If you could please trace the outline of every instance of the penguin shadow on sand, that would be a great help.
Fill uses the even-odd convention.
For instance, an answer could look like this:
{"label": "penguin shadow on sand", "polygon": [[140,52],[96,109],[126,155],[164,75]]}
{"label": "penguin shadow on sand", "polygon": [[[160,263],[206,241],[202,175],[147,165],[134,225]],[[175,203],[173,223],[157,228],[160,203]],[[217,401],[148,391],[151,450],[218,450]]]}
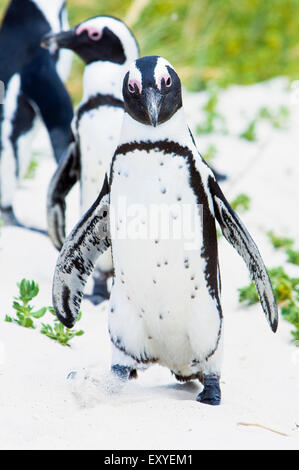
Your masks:
{"label": "penguin shadow on sand", "polygon": [[[125,111],[119,142],[99,196],[65,240],[57,262],[53,282],[53,306],[60,321],[69,328],[73,327],[78,316],[86,282],[99,258],[111,248],[113,255],[113,279],[108,312],[108,327],[112,351],[111,371],[116,390],[121,390],[138,372],[156,364],[167,367],[179,382],[199,381],[204,387],[194,399],[207,405],[219,405],[221,401],[220,383],[223,347],[223,314],[221,304],[221,286],[216,227],[217,220],[225,237],[243,259],[255,284],[263,311],[273,332],[278,328],[278,311],[270,279],[259,251],[248,231],[223,194],[213,173],[199,153],[186,120],[182,99],[181,82],[173,66],[163,57],[151,56],[138,59],[132,63],[123,80],[123,95]],[[170,227],[174,219],[184,229],[179,237],[163,236],[163,226],[154,238],[140,230],[140,237],[117,237],[113,221],[120,223],[127,218],[127,208],[137,202],[149,212],[152,205],[171,208],[160,219]],[[141,211],[133,222],[141,227],[145,225],[148,234],[152,233],[152,220]],[[193,228],[195,224],[192,247],[185,229],[188,222]],[[182,211],[187,204],[190,217],[187,223]],[[118,203],[125,195],[126,206]],[[159,390],[174,392],[173,387]],[[174,203],[177,211],[173,213]]]}
{"label": "penguin shadow on sand", "polygon": [[11,0],[3,19],[0,31],[0,79],[3,83],[5,91],[3,102],[0,106],[0,216],[5,225],[14,225],[43,233],[47,233],[36,228],[24,226],[16,217],[13,209],[14,199],[18,181],[23,177],[29,163],[32,149],[32,142],[35,132],[35,124],[41,120],[47,130],[55,159],[58,163],[67,150],[72,139],[71,124],[73,116],[73,109],[70,97],[63,83],[67,78],[70,70],[72,58],[70,54],[50,52],[40,47],[40,43],[43,36],[51,31],[59,31],[68,27],[66,6],[64,0]]}

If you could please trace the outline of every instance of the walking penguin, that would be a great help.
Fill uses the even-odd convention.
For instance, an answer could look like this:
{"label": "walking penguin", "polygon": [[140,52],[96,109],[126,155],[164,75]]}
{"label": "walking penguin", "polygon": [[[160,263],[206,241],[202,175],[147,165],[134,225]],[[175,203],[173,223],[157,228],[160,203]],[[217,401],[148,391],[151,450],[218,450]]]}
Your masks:
{"label": "walking penguin", "polygon": [[[75,183],[80,179],[81,204],[81,213],[85,213],[98,196],[119,140],[124,111],[122,92],[123,79],[129,68],[130,63],[139,56],[138,46],[135,38],[127,26],[121,21],[113,17],[99,16],[83,22],[72,29],[55,35],[49,35],[44,38],[43,45],[50,48],[65,48],[74,51],[85,63],[82,101],[76,112],[73,122],[75,141],[70,147],[68,153],[51,180],[48,193],[48,231],[54,245],[60,251],[65,237],[65,222],[66,196]],[[110,275],[112,268],[111,256],[109,252],[99,260],[94,276],[95,285],[90,300],[94,303],[99,303],[109,297],[106,285],[106,280]]]}
{"label": "walking penguin", "polygon": [[[220,224],[224,236],[243,258],[256,286],[261,304],[271,328],[275,332],[278,325],[278,311],[270,280],[258,249],[247,230],[227,201],[210,169],[198,152],[186,121],[182,103],[180,79],[169,62],[160,57],[144,57],[134,62],[125,77],[123,87],[125,114],[120,141],[114,156],[110,172],[96,201],[79,222],[65,242],[55,270],[53,286],[53,302],[58,319],[68,327],[72,327],[78,315],[85,283],[97,258],[111,246],[113,257],[114,280],[111,292],[109,310],[109,330],[112,346],[112,371],[122,384],[139,369],[155,363],[168,367],[180,382],[199,379],[204,386],[196,401],[212,405],[219,405],[221,400],[220,380],[223,332],[223,317],[220,299],[220,281],[215,220]],[[186,209],[196,227],[194,239],[190,246],[190,236],[185,235]],[[182,236],[165,237],[165,226],[175,222],[182,228]],[[152,207],[164,209],[160,223],[150,215]],[[126,237],[117,235],[125,224]]]}

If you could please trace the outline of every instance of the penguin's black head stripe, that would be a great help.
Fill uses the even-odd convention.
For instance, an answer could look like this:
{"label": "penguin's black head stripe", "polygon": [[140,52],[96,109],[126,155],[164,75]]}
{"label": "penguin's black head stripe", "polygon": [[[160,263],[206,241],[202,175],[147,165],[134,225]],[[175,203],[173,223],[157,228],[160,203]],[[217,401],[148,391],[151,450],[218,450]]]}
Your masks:
{"label": "penguin's black head stripe", "polygon": [[71,30],[49,35],[44,38],[42,42],[42,46],[48,48],[52,47],[69,49],[75,52],[87,65],[94,62],[103,61],[107,61],[122,65],[128,60],[129,50],[135,49],[138,54],[137,42],[131,32],[120,20],[111,17],[99,16],[80,23]]}
{"label": "penguin's black head stripe", "polygon": [[151,125],[155,127],[169,120],[182,105],[181,83],[177,74],[170,64],[163,58],[156,56],[149,56],[136,60],[132,65],[123,82],[123,93],[125,105],[125,111],[134,119],[142,124]]}

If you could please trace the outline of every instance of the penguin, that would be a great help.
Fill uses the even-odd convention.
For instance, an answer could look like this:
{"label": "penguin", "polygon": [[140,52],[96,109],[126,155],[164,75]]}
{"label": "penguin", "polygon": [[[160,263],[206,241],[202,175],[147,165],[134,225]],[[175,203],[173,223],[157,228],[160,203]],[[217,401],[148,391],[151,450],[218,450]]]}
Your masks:
{"label": "penguin", "polygon": [[[131,62],[139,57],[139,50],[137,41],[127,26],[119,19],[108,16],[97,16],[81,23],[69,31],[45,36],[42,45],[51,49],[65,48],[74,51],[85,63],[82,100],[75,114],[73,122],[73,129],[75,140],[70,147],[67,155],[57,169],[49,185],[48,198],[48,232],[55,247],[60,250],[65,238],[65,197],[75,183],[80,179],[81,213],[84,214],[97,197],[103,183],[105,174],[108,170],[119,139],[124,111],[122,92],[122,82]],[[94,274],[95,283],[92,294],[88,297],[93,303],[97,304],[109,297],[105,280],[110,276],[112,267],[111,257],[108,253],[102,257]]]}
{"label": "penguin", "polygon": [[48,131],[55,158],[59,161],[72,140],[71,123],[73,112],[71,100],[61,80],[66,80],[70,70],[72,58],[70,53],[54,54],[40,48],[40,42],[43,36],[50,31],[58,31],[68,26],[66,4],[65,0],[11,0],[3,20],[0,32],[0,80],[4,83],[5,93],[3,102],[0,106],[0,200],[1,218],[8,224],[20,225],[14,215],[13,208],[13,199],[18,177],[22,177],[29,160],[34,127],[37,117],[41,117]]}
{"label": "penguin", "polygon": [[[273,332],[277,331],[278,311],[270,280],[258,249],[247,229],[228,203],[212,172],[199,153],[185,118],[181,92],[181,82],[173,66],[163,57],[152,56],[139,59],[132,64],[123,81],[125,112],[120,141],[113,158],[112,165],[97,199],[75,227],[65,242],[57,262],[53,283],[53,303],[58,319],[68,327],[72,327],[77,318],[86,281],[98,257],[112,246],[114,276],[109,305],[109,331],[112,347],[112,372],[122,384],[139,370],[156,363],[168,368],[179,381],[200,380],[204,388],[197,396],[197,401],[209,405],[219,405],[221,401],[220,379],[223,336],[223,315],[220,296],[220,278],[215,220],[219,223],[224,236],[243,258],[255,283],[262,307]],[[172,232],[166,230],[172,223],[177,228]]]}

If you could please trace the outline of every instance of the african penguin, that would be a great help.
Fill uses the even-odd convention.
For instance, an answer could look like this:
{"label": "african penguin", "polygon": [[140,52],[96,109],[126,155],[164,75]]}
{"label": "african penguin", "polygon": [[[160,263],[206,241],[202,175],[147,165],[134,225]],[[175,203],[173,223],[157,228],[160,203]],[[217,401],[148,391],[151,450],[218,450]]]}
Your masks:
{"label": "african penguin", "polygon": [[112,346],[112,372],[124,383],[135,370],[157,363],[167,367],[181,381],[199,379],[205,387],[197,397],[197,401],[216,406],[221,402],[220,378],[223,335],[223,317],[220,298],[220,281],[215,220],[220,224],[224,236],[243,258],[255,283],[264,312],[273,331],[278,327],[278,311],[270,280],[258,249],[244,225],[228,203],[210,169],[198,152],[186,121],[182,103],[180,79],[169,62],[160,57],[145,57],[134,62],[125,77],[123,85],[125,112],[120,141],[114,156],[109,174],[96,201],[66,239],[55,270],[53,286],[53,300],[57,316],[64,325],[72,327],[76,321],[86,281],[98,257],[112,245],[114,277],[109,306],[109,330]]}
{"label": "african penguin", "polygon": [[8,223],[18,224],[13,213],[13,199],[18,177],[22,177],[28,165],[30,156],[35,124],[37,117],[41,117],[48,131],[55,157],[58,162],[69,145],[72,138],[72,134],[70,125],[73,115],[72,103],[62,81],[67,79],[70,70],[72,57],[69,51],[58,54],[53,54],[40,47],[40,43],[43,36],[50,31],[56,32],[68,27],[66,4],[64,0],[11,0],[3,20],[0,32],[0,79],[4,83],[5,91],[4,101],[0,106],[0,207],[2,211],[1,218]]}
{"label": "african penguin", "polygon": [[[139,54],[137,42],[132,33],[123,22],[115,18],[107,16],[99,16],[82,22],[71,30],[54,35],[48,35],[43,42],[44,46],[51,48],[65,48],[73,50],[85,63],[82,101],[77,110],[73,122],[73,129],[76,142],[70,146],[70,151],[55,173],[50,184],[48,194],[48,231],[53,242],[57,249],[61,249],[65,236],[65,197],[73,185],[80,179],[81,204],[82,215],[87,210],[97,197],[102,186],[105,174],[108,170],[119,139],[124,111],[122,92],[122,82],[131,62],[137,58]],[[94,275],[95,285],[93,292],[89,299],[95,303],[99,303],[109,297],[106,286],[106,280],[109,276],[112,268],[111,256],[108,252],[99,261]]]}

